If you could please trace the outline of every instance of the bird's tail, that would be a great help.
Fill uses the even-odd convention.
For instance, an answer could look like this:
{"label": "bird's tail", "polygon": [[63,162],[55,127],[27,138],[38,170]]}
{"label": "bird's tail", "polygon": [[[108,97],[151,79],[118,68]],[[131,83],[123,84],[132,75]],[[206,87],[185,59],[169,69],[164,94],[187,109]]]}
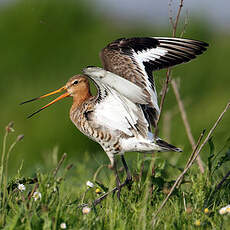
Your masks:
{"label": "bird's tail", "polygon": [[171,151],[178,152],[182,152],[182,151],[181,149],[174,146],[159,138],[156,138],[156,143],[162,150],[163,151]]}

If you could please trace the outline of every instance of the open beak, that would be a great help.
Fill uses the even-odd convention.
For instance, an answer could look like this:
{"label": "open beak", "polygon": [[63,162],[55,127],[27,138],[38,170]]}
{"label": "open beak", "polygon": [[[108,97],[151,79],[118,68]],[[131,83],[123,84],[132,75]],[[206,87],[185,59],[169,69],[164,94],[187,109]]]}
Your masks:
{"label": "open beak", "polygon": [[[66,97],[70,96],[71,95],[67,92],[66,92],[60,96],[49,103],[38,110],[27,117],[27,118],[31,118],[34,115],[48,107],[58,101]],[[51,95],[61,92],[68,89],[66,87],[65,85],[64,87],[62,87],[59,89],[44,95],[36,98],[34,98],[30,100],[20,103],[20,105],[30,102],[43,98],[44,98]]]}

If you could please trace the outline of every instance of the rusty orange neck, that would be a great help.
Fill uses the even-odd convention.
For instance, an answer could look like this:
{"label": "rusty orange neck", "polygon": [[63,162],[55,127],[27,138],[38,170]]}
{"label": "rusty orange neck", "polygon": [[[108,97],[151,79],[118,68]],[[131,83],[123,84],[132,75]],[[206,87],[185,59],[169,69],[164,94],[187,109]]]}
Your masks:
{"label": "rusty orange neck", "polygon": [[83,101],[84,102],[92,96],[91,92],[90,91],[90,87],[88,81],[87,82],[83,82],[86,84],[82,84],[81,87],[78,88],[76,92],[74,92],[73,97],[73,101],[72,110],[76,108],[77,108],[82,105]]}

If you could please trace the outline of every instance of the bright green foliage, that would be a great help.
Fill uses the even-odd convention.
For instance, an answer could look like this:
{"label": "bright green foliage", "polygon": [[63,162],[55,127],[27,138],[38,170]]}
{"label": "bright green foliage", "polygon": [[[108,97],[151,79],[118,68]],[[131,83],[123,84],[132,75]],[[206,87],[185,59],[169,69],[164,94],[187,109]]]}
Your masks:
{"label": "bright green foliage", "polygon": [[[1,191],[0,200],[0,227],[6,229],[61,229],[61,224],[65,223],[68,229],[189,229],[228,229],[230,222],[229,214],[219,214],[219,209],[229,204],[230,196],[229,191],[230,187],[229,178],[223,181],[223,176],[230,169],[227,167],[230,144],[227,142],[225,147],[219,151],[214,150],[214,144],[210,139],[210,150],[209,167],[202,176],[197,166],[193,166],[185,177],[180,187],[175,189],[165,206],[155,219],[154,215],[165,198],[181,170],[157,157],[138,155],[133,163],[133,181],[131,191],[124,187],[121,192],[120,202],[115,194],[109,194],[108,197],[96,206],[92,205],[94,200],[113,188],[115,180],[112,172],[108,171],[107,179],[102,173],[108,170],[104,166],[95,171],[95,175],[87,178],[85,174],[85,168],[79,169],[78,174],[76,178],[70,177],[73,169],[72,165],[65,163],[59,164],[47,173],[38,172],[31,178],[25,178],[21,173],[21,169],[19,169],[17,175],[7,181],[7,164],[0,164],[3,168],[2,181],[5,181],[0,184]],[[8,128],[6,131],[7,135],[4,140],[4,146],[9,146],[10,151],[6,150],[5,159],[13,150],[7,138],[8,135],[12,135]],[[87,180],[93,181],[94,186],[89,188],[86,184]],[[78,184],[78,177],[85,179],[85,183]],[[121,178],[125,179],[123,168],[120,172]],[[26,190],[20,189],[19,184],[24,185]],[[84,207],[89,209],[85,212]],[[53,149],[56,155],[57,150]],[[173,170],[173,174],[169,173]],[[219,183],[222,179],[223,183]]]}

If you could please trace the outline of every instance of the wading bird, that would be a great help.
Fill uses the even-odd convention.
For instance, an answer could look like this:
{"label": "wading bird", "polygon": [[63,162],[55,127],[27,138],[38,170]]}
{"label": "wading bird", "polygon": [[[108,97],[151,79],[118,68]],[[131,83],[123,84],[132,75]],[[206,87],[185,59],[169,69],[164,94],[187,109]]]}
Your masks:
{"label": "wading bird", "polygon": [[[100,52],[100,57],[103,65],[103,69],[98,67],[88,67],[83,70],[83,74],[77,75],[69,79],[65,86],[57,90],[47,94],[22,103],[22,104],[49,96],[50,95],[64,91],[66,92],[48,104],[29,116],[30,117],[63,98],[73,96],[73,102],[70,112],[70,118],[75,125],[81,132],[101,145],[111,161],[111,165],[114,170],[116,178],[116,184],[119,197],[121,185],[117,171],[115,156],[120,154],[127,176],[126,181],[122,184],[128,184],[132,178],[124,157],[124,153],[132,151],[140,152],[167,151],[182,152],[180,149],[162,140],[154,135],[152,128],[156,127],[156,122],[160,112],[157,99],[157,94],[153,77],[151,72],[189,61],[205,51],[208,44],[204,42],[194,40],[178,38],[156,37],[144,37],[140,38],[121,38],[109,44]],[[91,95],[88,77],[94,82],[98,91],[96,96]]]}

